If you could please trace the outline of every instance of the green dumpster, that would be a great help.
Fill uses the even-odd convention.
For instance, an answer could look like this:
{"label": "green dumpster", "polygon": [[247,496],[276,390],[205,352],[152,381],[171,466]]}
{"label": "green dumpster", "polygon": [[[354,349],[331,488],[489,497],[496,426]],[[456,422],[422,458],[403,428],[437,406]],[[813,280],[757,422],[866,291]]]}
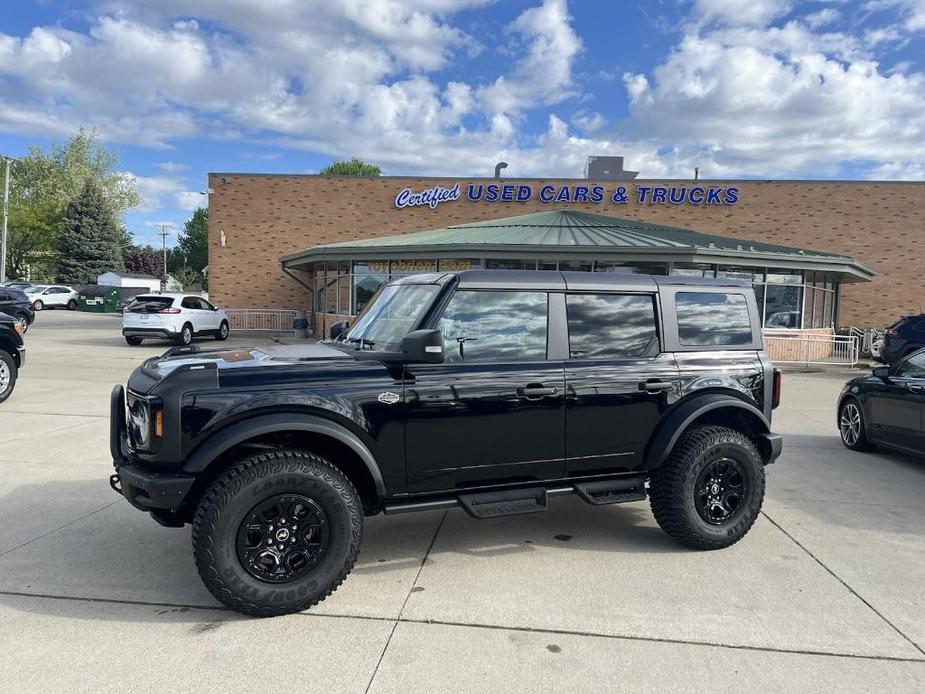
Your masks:
{"label": "green dumpster", "polygon": [[139,294],[147,293],[151,291],[144,287],[122,287],[103,285],[85,285],[78,290],[78,310],[90,312],[111,313],[120,312],[120,301],[129,300]]}

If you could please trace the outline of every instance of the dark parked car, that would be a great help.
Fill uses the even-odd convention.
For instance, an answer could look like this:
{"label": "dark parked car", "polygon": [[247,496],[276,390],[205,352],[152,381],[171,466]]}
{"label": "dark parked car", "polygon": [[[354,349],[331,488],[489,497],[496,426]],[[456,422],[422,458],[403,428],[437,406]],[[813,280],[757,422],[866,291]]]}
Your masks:
{"label": "dark parked car", "polygon": [[5,314],[9,316],[19,323],[24,334],[34,320],[35,316],[31,303],[25,293],[20,290],[7,287],[0,287],[0,314]]}
{"label": "dark parked car", "polygon": [[4,314],[0,314],[0,404],[11,396],[17,382],[18,374],[24,363],[25,357],[25,349],[22,337],[22,329],[19,323]]}
{"label": "dark parked car", "polygon": [[925,314],[905,316],[885,331],[880,352],[880,359],[887,364],[892,364],[925,346]]}
{"label": "dark parked car", "polygon": [[746,535],[762,508],[766,466],[780,455],[781,438],[770,430],[771,414],[780,394],[780,374],[765,356],[754,290],[740,281],[559,272],[471,271],[411,276],[386,284],[349,329],[337,323],[328,343],[259,349],[209,350],[181,346],[144,362],[111,396],[111,451],[116,469],[110,484],[131,503],[167,526],[192,525],[193,547],[199,574],[218,601],[247,614],[265,616],[301,611],[324,599],[346,578],[358,556],[366,514],[461,508],[477,519],[545,511],[551,497],[572,493],[592,505],[649,500],[656,520],[671,537],[689,547],[706,550],[727,547]]}
{"label": "dark parked car", "polygon": [[843,444],[853,450],[868,450],[875,445],[882,445],[918,455],[925,455],[925,350],[921,350],[890,366],[874,368],[870,375],[853,379],[845,385],[838,402],[838,424]]}

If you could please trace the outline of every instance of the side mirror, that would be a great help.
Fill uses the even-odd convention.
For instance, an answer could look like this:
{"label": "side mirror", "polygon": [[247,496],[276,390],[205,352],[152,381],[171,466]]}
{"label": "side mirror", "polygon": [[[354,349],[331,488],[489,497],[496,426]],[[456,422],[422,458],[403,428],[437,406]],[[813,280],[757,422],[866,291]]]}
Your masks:
{"label": "side mirror", "polygon": [[891,369],[887,365],[882,367],[876,367],[872,370],[872,374],[874,377],[886,380],[889,378]]}
{"label": "side mirror", "polygon": [[335,340],[345,333],[349,327],[349,321],[341,321],[332,325],[329,330],[329,337],[331,340]]}
{"label": "side mirror", "polygon": [[431,329],[429,330],[418,330],[410,332],[402,339],[401,348],[406,363],[444,363],[444,346],[443,335],[440,330]]}

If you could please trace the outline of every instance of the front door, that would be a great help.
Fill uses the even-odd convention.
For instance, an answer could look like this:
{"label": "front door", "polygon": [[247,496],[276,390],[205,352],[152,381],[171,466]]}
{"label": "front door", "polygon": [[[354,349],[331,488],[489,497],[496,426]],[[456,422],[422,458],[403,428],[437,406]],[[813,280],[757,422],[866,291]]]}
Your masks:
{"label": "front door", "polygon": [[488,483],[517,482],[562,477],[564,464],[564,373],[562,361],[547,361],[548,295],[543,291],[503,291],[459,290],[453,295],[436,326],[444,333],[446,362],[436,365],[415,365],[407,367],[404,388],[406,411],[406,464],[409,492],[439,491]]}
{"label": "front door", "polygon": [[582,293],[566,295],[570,358],[566,365],[566,467],[570,477],[634,470],[642,465],[646,444],[678,388],[679,379],[678,368],[673,354],[660,354],[654,296],[647,294]]}
{"label": "front door", "polygon": [[910,449],[918,451],[925,450],[925,352],[913,356],[895,366],[889,379],[884,381],[876,391],[872,391],[869,401],[869,407],[872,437]]}

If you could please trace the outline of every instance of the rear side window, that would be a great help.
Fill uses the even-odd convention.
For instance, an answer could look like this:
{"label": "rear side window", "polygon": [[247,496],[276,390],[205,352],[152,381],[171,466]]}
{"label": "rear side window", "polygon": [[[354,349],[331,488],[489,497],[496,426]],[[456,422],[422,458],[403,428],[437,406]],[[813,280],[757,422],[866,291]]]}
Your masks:
{"label": "rear side window", "polygon": [[733,346],[750,344],[753,339],[746,298],[743,294],[695,292],[680,292],[675,295],[679,340],[683,346]]}
{"label": "rear side window", "polygon": [[500,362],[545,360],[547,345],[547,294],[542,292],[496,291],[473,291],[461,290],[454,294],[437,326],[444,334],[446,362]]}
{"label": "rear side window", "polygon": [[654,300],[651,295],[607,294],[575,294],[566,296],[569,334],[570,357],[574,359],[606,359],[639,357],[646,355],[657,342],[656,318]]}
{"label": "rear side window", "polygon": [[129,311],[149,310],[154,311],[164,308],[168,308],[172,306],[173,302],[173,298],[164,296],[136,296],[132,302],[128,307]]}

